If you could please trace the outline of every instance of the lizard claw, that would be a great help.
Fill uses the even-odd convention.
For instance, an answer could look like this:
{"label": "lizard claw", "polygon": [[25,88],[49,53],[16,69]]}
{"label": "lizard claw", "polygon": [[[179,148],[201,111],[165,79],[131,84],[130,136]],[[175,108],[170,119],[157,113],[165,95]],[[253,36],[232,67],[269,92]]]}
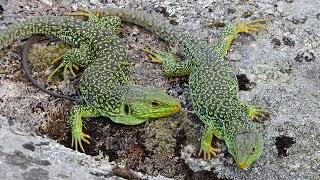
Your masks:
{"label": "lizard claw", "polygon": [[62,63],[55,69],[54,70],[50,75],[49,74],[48,81],[51,81],[53,76],[62,68],[63,68],[63,73],[64,81],[66,81],[68,77],[69,72],[73,77],[76,77],[76,75],[73,69],[73,68],[77,70],[80,68],[77,65],[73,64],[66,64]]}
{"label": "lizard claw", "polygon": [[146,56],[151,59],[149,60],[154,63],[162,64],[163,62],[162,58],[161,60],[161,55],[157,54],[157,51],[153,49],[149,46],[149,50],[148,48],[141,49],[144,51],[149,54]]}
{"label": "lizard claw", "polygon": [[61,64],[55,69],[54,69],[52,73],[48,76],[47,81],[51,81],[53,76],[60,70],[58,69],[60,69],[65,65]]}
{"label": "lizard claw", "polygon": [[248,108],[248,112],[247,112],[250,119],[254,121],[261,122],[266,119],[270,119],[269,118],[271,114],[271,112],[267,110],[260,106],[249,106]]}
{"label": "lizard claw", "polygon": [[201,146],[200,150],[198,154],[199,158],[200,157],[202,153],[205,160],[209,160],[217,155],[217,153],[221,151],[221,150],[217,148],[213,148],[211,145],[207,144],[201,144]]}
{"label": "lizard claw", "polygon": [[63,54],[62,56],[60,56],[51,61],[51,63],[52,65],[56,63],[62,59],[63,58]]}
{"label": "lizard claw", "polygon": [[246,33],[251,32],[255,32],[261,30],[266,30],[267,28],[266,24],[265,26],[264,24],[272,19],[257,19],[255,20],[254,20],[246,22],[241,22],[236,24],[236,31],[239,33],[243,32]]}
{"label": "lizard claw", "polygon": [[[74,77],[76,77],[76,75],[73,69],[74,67],[74,69],[79,70],[79,67],[76,65],[69,62],[69,63],[65,61],[62,61],[59,66],[55,69],[53,71],[48,77],[47,80],[50,81],[51,81],[53,76],[62,68],[64,69],[63,72],[64,81],[66,81],[69,73]],[[56,63],[60,60],[64,58],[64,55],[63,55],[61,56],[60,56],[52,61],[51,64],[55,64]]]}
{"label": "lizard claw", "polygon": [[90,136],[82,132],[77,131],[73,131],[72,134],[72,139],[71,146],[72,148],[75,147],[75,150],[78,151],[78,144],[80,148],[83,152],[85,152],[84,147],[83,149],[82,142],[80,141],[86,142],[84,143],[90,144]]}

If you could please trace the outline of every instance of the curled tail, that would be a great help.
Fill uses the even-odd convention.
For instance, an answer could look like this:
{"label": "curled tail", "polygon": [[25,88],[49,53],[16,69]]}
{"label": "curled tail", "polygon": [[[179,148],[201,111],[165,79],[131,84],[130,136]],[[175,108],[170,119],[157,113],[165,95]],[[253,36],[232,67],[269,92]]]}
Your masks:
{"label": "curled tail", "polygon": [[82,104],[83,103],[82,99],[77,99],[69,96],[56,93],[47,89],[42,85],[37,82],[32,76],[32,74],[28,66],[28,55],[29,51],[33,44],[36,40],[36,36],[32,36],[24,45],[23,48],[21,62],[22,69],[23,69],[27,78],[34,86],[38,88],[42,91],[54,97],[67,99],[71,101],[73,101],[78,104]]}
{"label": "curled tail", "polygon": [[98,9],[97,11],[103,16],[119,16],[123,21],[135,24],[145,28],[164,40],[169,43],[174,45],[178,42],[180,34],[176,32],[175,33],[175,28],[165,20],[162,18],[151,15],[145,12],[130,9],[112,8],[108,8],[104,9]]}

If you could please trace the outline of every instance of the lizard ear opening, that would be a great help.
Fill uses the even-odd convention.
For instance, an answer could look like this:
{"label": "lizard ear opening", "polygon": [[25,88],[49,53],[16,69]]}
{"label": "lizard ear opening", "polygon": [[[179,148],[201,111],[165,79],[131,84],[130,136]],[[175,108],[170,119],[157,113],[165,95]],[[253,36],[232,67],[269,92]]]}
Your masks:
{"label": "lizard ear opening", "polygon": [[128,115],[130,112],[130,108],[128,104],[125,104],[124,107],[124,111],[125,115]]}

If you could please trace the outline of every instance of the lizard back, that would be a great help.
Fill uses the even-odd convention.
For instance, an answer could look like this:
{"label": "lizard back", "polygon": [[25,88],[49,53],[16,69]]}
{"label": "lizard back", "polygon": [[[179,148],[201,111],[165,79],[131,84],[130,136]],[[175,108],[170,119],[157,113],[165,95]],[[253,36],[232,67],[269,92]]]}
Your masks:
{"label": "lizard back", "polygon": [[103,107],[106,111],[115,109],[120,106],[120,101],[123,95],[126,91],[126,85],[128,82],[131,74],[131,70],[128,56],[124,47],[117,36],[108,31],[101,31],[100,28],[89,22],[82,21],[64,17],[59,17],[49,16],[47,17],[37,17],[16,24],[9,27],[0,33],[0,42],[2,46],[6,46],[19,38],[26,37],[37,34],[48,35],[54,36],[75,47],[79,47],[83,43],[92,46],[96,54],[96,58],[84,71],[80,84],[81,97],[88,102],[87,103],[101,107]]}

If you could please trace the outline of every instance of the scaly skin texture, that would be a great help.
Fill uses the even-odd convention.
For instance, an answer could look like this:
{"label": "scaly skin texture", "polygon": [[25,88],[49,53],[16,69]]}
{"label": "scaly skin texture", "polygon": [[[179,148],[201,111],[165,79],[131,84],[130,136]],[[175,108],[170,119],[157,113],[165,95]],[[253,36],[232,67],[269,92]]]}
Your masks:
{"label": "scaly skin texture", "polygon": [[250,32],[265,28],[262,24],[266,20],[260,20],[226,26],[218,43],[214,45],[209,44],[189,35],[176,32],[173,26],[165,21],[142,12],[126,9],[102,9],[100,15],[106,15],[119,16],[124,21],[136,24],[146,28],[160,37],[173,46],[178,46],[181,53],[185,60],[181,62],[177,63],[173,54],[153,50],[147,50],[152,61],[163,64],[163,70],[165,75],[171,77],[185,76],[189,74],[189,82],[190,94],[194,110],[199,118],[205,125],[202,133],[200,155],[203,154],[205,159],[209,159],[214,156],[220,149],[213,148],[211,144],[213,135],[225,141],[229,152],[233,157],[239,168],[245,169],[259,158],[263,151],[264,141],[262,135],[250,119],[257,116],[263,112],[262,109],[256,109],[242,102],[239,97],[237,80],[234,71],[224,59],[225,56],[232,42],[240,32]]}
{"label": "scaly skin texture", "polygon": [[[126,50],[113,30],[112,24],[105,23],[106,27],[103,29],[95,23],[81,21],[63,17],[37,17],[11,26],[0,33],[0,45],[7,46],[19,38],[38,34],[54,36],[79,49],[78,53],[70,54],[78,59],[67,58],[67,61],[62,62],[63,66],[70,67],[70,64],[77,64],[86,68],[80,81],[80,87],[81,97],[86,104],[73,106],[69,116],[72,135],[72,144],[77,150],[79,145],[83,152],[82,141],[89,143],[90,136],[82,132],[82,118],[102,116],[107,117],[115,122],[128,125],[134,125],[142,123],[150,118],[156,118],[170,115],[180,110],[180,103],[175,99],[167,94],[161,89],[141,87],[132,84],[130,79],[131,73],[131,67]],[[81,47],[89,48],[90,55],[86,54],[81,54]]]}

